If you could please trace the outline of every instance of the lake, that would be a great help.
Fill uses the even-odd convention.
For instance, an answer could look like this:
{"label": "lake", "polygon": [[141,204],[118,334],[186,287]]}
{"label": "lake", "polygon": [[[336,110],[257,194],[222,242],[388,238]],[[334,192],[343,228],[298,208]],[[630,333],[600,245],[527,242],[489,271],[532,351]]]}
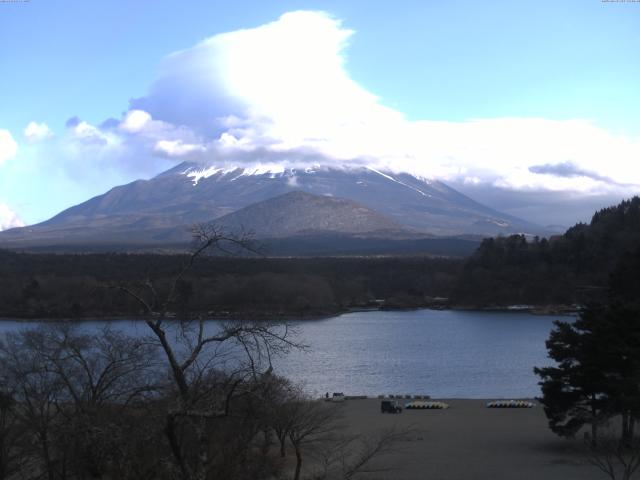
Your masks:
{"label": "lake", "polygon": [[[534,315],[522,312],[490,312],[439,310],[416,310],[412,311],[373,311],[349,313],[326,319],[292,322],[299,330],[299,340],[310,346],[307,352],[295,351],[275,363],[276,372],[304,383],[309,393],[342,392],[348,395],[425,394],[441,398],[513,398],[538,396],[540,392],[532,367],[549,365],[553,362],[547,357],[544,343],[557,316]],[[131,334],[147,334],[147,327],[140,321],[90,321],[83,324],[86,329],[98,329],[108,323]],[[0,333],[35,326],[37,322],[0,321]]]}

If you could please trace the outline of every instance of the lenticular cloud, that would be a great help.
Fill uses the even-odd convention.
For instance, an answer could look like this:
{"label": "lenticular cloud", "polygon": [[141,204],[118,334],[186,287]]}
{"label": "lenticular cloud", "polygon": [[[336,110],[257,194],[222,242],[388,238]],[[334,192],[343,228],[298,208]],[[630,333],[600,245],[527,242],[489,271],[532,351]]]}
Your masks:
{"label": "lenticular cloud", "polygon": [[[338,166],[356,163],[448,180],[488,184],[511,189],[571,190],[589,192],[629,188],[640,183],[640,170],[631,167],[640,156],[640,139],[617,135],[583,119],[506,118],[472,119],[461,122],[433,121],[410,121],[400,112],[384,105],[378,97],[355,82],[348,74],[345,53],[354,31],[344,28],[341,21],[323,12],[301,11],[286,13],[273,22],[258,27],[215,35],[190,48],[169,55],[161,62],[159,75],[144,97],[133,100],[120,122],[106,122],[102,127],[84,126],[83,143],[112,152],[94,158],[114,157],[127,164],[154,157],[176,162],[186,160],[221,166],[278,162],[298,165],[310,162]],[[537,165],[570,165],[590,175],[563,175],[552,169],[539,169]]]}
{"label": "lenticular cloud", "polygon": [[[155,119],[174,125],[185,125],[199,135],[201,148],[196,148],[193,141],[183,142],[193,148],[172,149],[172,153],[200,154],[200,160],[207,162],[271,162],[278,156],[285,162],[294,160],[298,151],[314,152],[313,157],[335,165],[363,161],[387,168],[447,179],[488,182],[514,188],[574,189],[583,191],[611,187],[611,182],[601,182],[597,179],[623,177],[629,183],[628,164],[640,154],[640,139],[616,136],[583,119],[561,121],[536,118],[472,119],[462,122],[409,121],[403,114],[382,104],[378,97],[353,81],[346,70],[345,54],[352,31],[343,27],[340,21],[322,12],[299,11],[285,14],[275,21],[259,27],[216,35],[191,48],[169,55],[162,64],[160,75],[146,97],[132,101],[131,108],[146,111]],[[528,167],[543,164],[559,164],[569,161],[596,175],[570,177],[537,172]],[[640,183],[640,172],[631,172],[631,183]],[[156,152],[169,151],[156,146]],[[605,173],[603,158],[607,158]]]}

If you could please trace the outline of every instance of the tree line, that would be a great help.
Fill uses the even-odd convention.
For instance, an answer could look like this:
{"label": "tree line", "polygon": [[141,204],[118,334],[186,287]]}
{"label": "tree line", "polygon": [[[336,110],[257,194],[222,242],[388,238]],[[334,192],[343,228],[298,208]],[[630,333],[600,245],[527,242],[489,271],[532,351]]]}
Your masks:
{"label": "tree line", "polygon": [[[595,213],[590,224],[578,224],[562,235],[549,238],[530,238],[520,235],[485,239],[469,258],[430,257],[426,256],[280,258],[206,256],[201,259],[177,286],[179,295],[175,302],[176,316],[186,314],[251,317],[326,315],[354,309],[375,307],[406,308],[448,305],[472,307],[494,307],[514,304],[553,305],[583,304],[587,300],[604,293],[609,276],[617,264],[631,258],[640,246],[640,197],[636,197]],[[107,253],[99,254],[64,254],[20,253],[0,250],[0,317],[31,318],[70,318],[136,316],[145,313],[134,300],[116,290],[105,289],[104,286],[150,278],[166,283],[189,255]]]}
{"label": "tree line", "polygon": [[[458,259],[407,257],[282,258],[260,258],[203,256],[177,284],[177,297],[173,307],[176,315],[260,317],[327,315],[351,309],[379,306],[376,300],[384,299],[386,306],[401,308],[427,305],[435,297],[447,297],[462,261]],[[189,255],[111,254],[60,255],[21,253],[0,251],[0,317],[25,318],[139,317],[145,312],[136,301],[118,290],[104,287],[153,279],[160,285],[170,284],[173,274]]]}
{"label": "tree line", "polygon": [[528,239],[521,235],[485,239],[477,250],[464,264],[451,295],[457,303],[483,306],[516,304],[551,305],[566,304],[582,304],[596,296],[602,296],[608,285],[609,277],[618,264],[634,256],[640,247],[640,197],[635,197],[619,204],[596,212],[589,224],[580,223],[571,228],[563,235],[546,238]]}

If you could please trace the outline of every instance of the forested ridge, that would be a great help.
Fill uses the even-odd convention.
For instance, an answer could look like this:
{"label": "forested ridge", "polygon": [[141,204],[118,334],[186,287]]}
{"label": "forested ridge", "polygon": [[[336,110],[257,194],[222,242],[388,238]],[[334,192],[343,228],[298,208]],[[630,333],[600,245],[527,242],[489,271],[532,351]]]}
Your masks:
{"label": "forested ridge", "polygon": [[[528,239],[521,235],[485,239],[475,253],[466,259],[420,256],[287,258],[203,257],[179,283],[174,308],[176,315],[224,316],[326,315],[357,308],[407,308],[444,305],[483,308],[522,304],[541,306],[581,304],[604,293],[612,272],[616,269],[620,288],[628,288],[640,265],[640,197],[635,197],[618,205],[597,211],[589,224],[577,224],[563,235],[544,239]],[[20,253],[0,250],[0,316],[20,318],[75,318],[142,315],[139,305],[116,288],[119,284],[152,281],[163,289],[184,263],[187,255],[127,254],[121,253],[71,254]]]}
{"label": "forested ridge", "polygon": [[629,264],[640,256],[640,197],[635,197],[616,206],[603,209],[595,213],[590,224],[580,223],[569,229],[564,235],[528,241],[521,235],[485,239],[475,253],[466,261],[451,296],[459,303],[485,306],[514,304],[551,305],[582,303],[586,300],[604,294],[610,275],[618,265]]}
{"label": "forested ridge", "polygon": [[[424,306],[433,302],[433,297],[443,297],[450,292],[462,260],[423,257],[281,258],[240,258],[202,257],[179,283],[174,308],[176,315],[234,316],[313,315],[327,315],[354,308],[379,307],[383,298],[385,306],[403,308]],[[142,315],[139,305],[114,287],[123,284],[136,284],[152,280],[159,289],[168,288],[171,279],[185,262],[186,255],[112,254],[60,255],[5,252],[0,252],[0,316],[20,318],[69,318]]]}

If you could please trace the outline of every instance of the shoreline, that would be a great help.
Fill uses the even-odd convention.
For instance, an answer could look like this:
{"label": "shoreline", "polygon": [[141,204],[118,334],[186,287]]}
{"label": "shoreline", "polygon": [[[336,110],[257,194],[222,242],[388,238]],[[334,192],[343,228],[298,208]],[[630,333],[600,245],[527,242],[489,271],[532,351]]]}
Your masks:
{"label": "shoreline", "polygon": [[[383,311],[394,312],[425,310],[467,311],[472,312],[527,313],[534,315],[549,316],[574,316],[580,312],[580,306],[554,305],[532,305],[484,306],[460,305],[443,306],[439,305],[424,305],[407,307],[391,306],[346,308],[327,311],[307,313],[301,312],[269,312],[265,313],[224,311],[218,312],[206,312],[206,314],[194,315],[190,318],[182,319],[193,321],[201,318],[206,321],[211,320],[282,321],[301,320],[321,320],[331,318],[350,313]],[[9,321],[26,322],[42,322],[46,323],[133,320],[138,320],[142,321],[154,318],[149,316],[139,315],[106,314],[97,316],[69,317],[52,317],[32,315],[26,316],[6,316],[0,315],[0,322]],[[166,320],[177,320],[175,315],[165,317]]]}
{"label": "shoreline", "polygon": [[[497,397],[485,397],[481,398],[465,397],[452,397],[445,396],[441,397],[433,397],[423,401],[444,402],[451,402],[455,405],[459,402],[478,404],[483,404],[482,409],[493,410],[486,407],[483,402],[490,402],[496,400],[530,401],[536,404],[533,408],[542,411],[543,408],[537,397],[526,396],[524,397],[507,397],[503,398]],[[345,395],[344,404],[363,402],[361,403],[376,402],[387,400],[395,400],[385,395],[385,399],[374,396],[356,395]],[[503,408],[498,410],[531,410],[527,408]],[[400,399],[396,398],[397,401],[407,402],[420,399]],[[317,401],[327,401],[325,397],[318,397]],[[332,402],[336,404],[341,402]]]}

